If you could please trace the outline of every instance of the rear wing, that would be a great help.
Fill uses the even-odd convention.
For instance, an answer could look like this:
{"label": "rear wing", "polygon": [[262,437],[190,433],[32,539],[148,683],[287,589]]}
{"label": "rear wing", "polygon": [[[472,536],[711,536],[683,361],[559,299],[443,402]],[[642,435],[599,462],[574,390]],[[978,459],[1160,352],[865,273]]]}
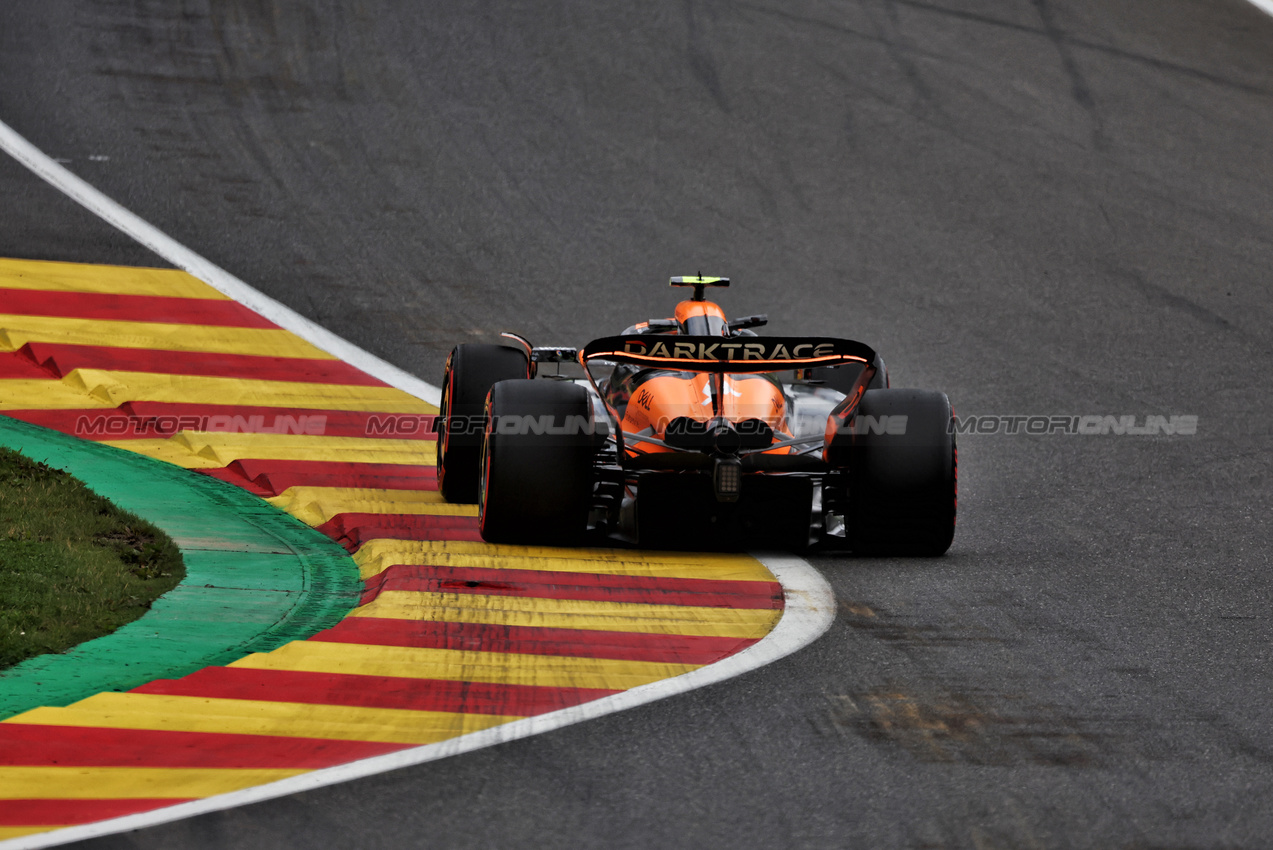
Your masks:
{"label": "rear wing", "polygon": [[690,336],[655,334],[604,337],[589,343],[579,354],[585,366],[592,359],[634,364],[645,368],[732,373],[763,372],[857,363],[869,366],[875,362],[876,354],[872,348],[858,341],[821,337],[746,337]]}

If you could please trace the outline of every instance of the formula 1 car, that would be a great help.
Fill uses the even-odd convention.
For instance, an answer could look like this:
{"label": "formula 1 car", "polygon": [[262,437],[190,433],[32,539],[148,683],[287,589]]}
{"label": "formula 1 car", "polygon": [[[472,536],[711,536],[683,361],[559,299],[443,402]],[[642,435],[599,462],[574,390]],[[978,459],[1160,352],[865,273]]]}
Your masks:
{"label": "formula 1 car", "polygon": [[[618,336],[597,339],[580,348],[534,346],[516,334],[502,334],[507,344],[459,344],[447,359],[438,424],[438,487],[447,502],[478,503],[481,535],[488,542],[563,545],[610,537],[653,547],[728,548],[767,546],[787,549],[838,548],[869,555],[941,555],[953,541],[957,495],[957,456],[953,413],[945,393],[889,387],[885,363],[870,346],[843,338],[760,337],[752,329],[768,322],[763,314],[730,321],[717,304],[704,298],[707,287],[728,287],[728,278],[672,277],[671,286],[693,287],[693,296],[677,305],[674,317],[643,321]],[[577,364],[584,376],[562,375],[562,364]]]}

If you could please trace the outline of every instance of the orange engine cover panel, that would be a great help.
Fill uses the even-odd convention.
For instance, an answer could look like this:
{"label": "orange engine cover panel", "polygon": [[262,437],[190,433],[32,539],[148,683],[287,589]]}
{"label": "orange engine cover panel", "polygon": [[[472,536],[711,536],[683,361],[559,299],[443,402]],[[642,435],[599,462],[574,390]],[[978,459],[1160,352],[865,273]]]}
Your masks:
{"label": "orange engine cover panel", "polygon": [[[623,431],[662,438],[669,423],[676,418],[685,417],[701,422],[707,422],[719,415],[732,422],[757,418],[769,425],[777,435],[790,436],[786,415],[786,402],[780,386],[763,375],[724,375],[721,382],[723,390],[717,395],[713,375],[706,373],[678,373],[664,372],[655,374],[641,382],[628,401],[622,422]],[[628,448],[644,452],[672,451],[664,447],[633,443]]]}

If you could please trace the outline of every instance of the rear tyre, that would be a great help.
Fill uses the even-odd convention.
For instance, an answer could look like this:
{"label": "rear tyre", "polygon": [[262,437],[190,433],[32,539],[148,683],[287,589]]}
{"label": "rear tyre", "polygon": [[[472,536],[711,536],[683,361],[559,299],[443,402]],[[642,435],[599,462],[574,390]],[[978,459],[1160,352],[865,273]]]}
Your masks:
{"label": "rear tyre", "polygon": [[594,441],[591,435],[592,405],[586,389],[572,383],[516,380],[499,382],[492,387],[487,404],[487,422],[481,462],[483,473],[480,484],[480,532],[487,542],[502,543],[577,545],[585,535],[592,501]]}
{"label": "rear tyre", "polygon": [[448,359],[444,377],[438,423],[437,465],[439,492],[450,503],[474,503],[478,500],[479,460],[483,436],[484,408],[486,397],[492,385],[501,380],[530,377],[529,360],[525,352],[503,346],[487,344],[462,344],[453,349]]}
{"label": "rear tyre", "polygon": [[957,500],[957,454],[952,413],[948,398],[941,392],[906,389],[884,389],[865,392],[855,417],[852,447],[848,454],[849,491],[846,521],[849,544],[856,554],[881,556],[937,556],[945,553],[953,541]]}

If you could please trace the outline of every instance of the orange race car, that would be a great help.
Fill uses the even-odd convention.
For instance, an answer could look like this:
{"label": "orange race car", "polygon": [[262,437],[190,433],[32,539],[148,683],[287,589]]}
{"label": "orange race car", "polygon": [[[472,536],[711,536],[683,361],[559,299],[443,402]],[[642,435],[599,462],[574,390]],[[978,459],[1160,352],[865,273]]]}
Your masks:
{"label": "orange race car", "polygon": [[[889,387],[885,364],[870,346],[846,339],[759,336],[751,329],[767,323],[763,314],[730,321],[718,305],[705,299],[706,288],[729,286],[728,278],[672,277],[672,286],[693,287],[693,297],[678,304],[673,318],[644,321],[619,336],[598,339],[581,348],[535,347],[515,334],[504,334],[506,345],[466,344],[455,347],[447,361],[438,424],[438,477],[441,494],[450,502],[478,502],[482,537],[490,542],[573,544],[610,537],[647,545],[707,548],[754,546],[847,548],[863,554],[942,555],[953,539],[957,491],[957,458],[953,412],[945,393]],[[582,375],[562,374],[563,363],[581,367]],[[555,363],[553,375],[540,367]]]}

